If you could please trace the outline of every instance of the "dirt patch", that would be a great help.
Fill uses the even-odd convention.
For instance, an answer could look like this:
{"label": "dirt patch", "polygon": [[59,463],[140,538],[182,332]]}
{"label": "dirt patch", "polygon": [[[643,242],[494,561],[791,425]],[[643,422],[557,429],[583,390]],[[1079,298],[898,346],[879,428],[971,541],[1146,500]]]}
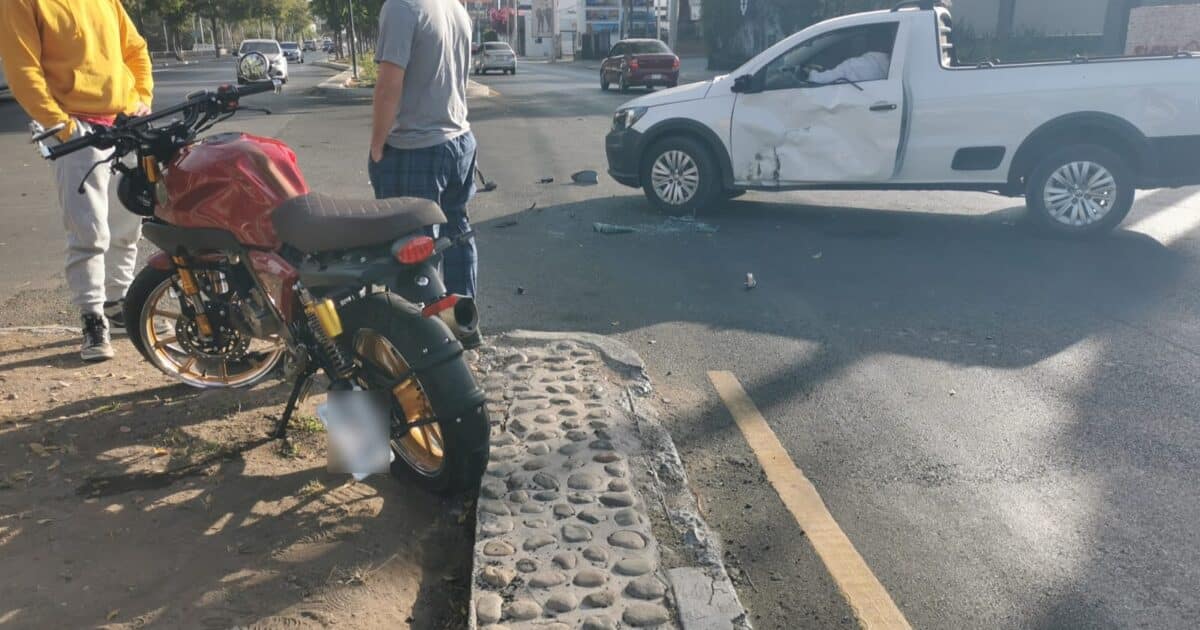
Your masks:
{"label": "dirt patch", "polygon": [[358,484],[324,470],[324,436],[314,415],[315,398],[303,405],[293,425],[294,449],[265,437],[287,396],[287,386],[275,380],[246,392],[204,392],[177,385],[144,363],[123,337],[116,342],[118,360],[89,367],[79,363],[74,336],[0,333],[0,611],[0,625],[7,627],[140,627],[201,628],[309,626],[459,628],[465,625],[474,526],[471,508],[462,501],[436,498],[387,476],[374,476]]}

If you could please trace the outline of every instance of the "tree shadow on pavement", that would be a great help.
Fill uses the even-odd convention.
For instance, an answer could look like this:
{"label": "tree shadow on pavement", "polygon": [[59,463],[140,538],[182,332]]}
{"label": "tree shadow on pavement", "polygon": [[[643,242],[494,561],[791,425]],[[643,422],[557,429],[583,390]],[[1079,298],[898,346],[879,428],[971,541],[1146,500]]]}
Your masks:
{"label": "tree shadow on pavement", "polygon": [[312,400],[301,407],[292,448],[264,437],[272,422],[263,411],[279,412],[288,387],[271,383],[247,391],[199,393],[174,384],[142,362],[124,340],[118,342],[119,360],[48,377],[35,358],[49,359],[55,348],[12,335],[0,335],[0,349],[8,360],[0,392],[19,392],[17,400],[0,402],[0,575],[0,618],[21,627],[78,627],[120,624],[191,628],[246,626],[452,627],[462,621],[463,589],[469,587],[473,519],[467,518],[464,500],[435,497],[385,475],[356,483],[324,471],[324,435],[312,430]]}

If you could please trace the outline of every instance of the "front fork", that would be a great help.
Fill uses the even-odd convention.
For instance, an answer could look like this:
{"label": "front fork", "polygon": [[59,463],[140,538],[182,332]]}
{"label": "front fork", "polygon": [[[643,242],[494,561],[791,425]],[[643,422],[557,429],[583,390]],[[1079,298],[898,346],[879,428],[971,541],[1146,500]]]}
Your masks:
{"label": "front fork", "polygon": [[176,256],[171,259],[175,265],[180,287],[184,297],[193,311],[193,316],[202,339],[206,341],[211,340],[214,332],[207,314],[205,306],[201,297],[198,283],[185,258]]}

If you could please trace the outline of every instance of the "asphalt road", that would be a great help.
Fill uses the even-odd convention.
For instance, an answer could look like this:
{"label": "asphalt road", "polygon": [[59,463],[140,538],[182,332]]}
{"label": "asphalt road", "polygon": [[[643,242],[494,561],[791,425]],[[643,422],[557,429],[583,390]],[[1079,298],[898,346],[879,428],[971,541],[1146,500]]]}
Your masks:
{"label": "asphalt road", "polygon": [[[572,171],[604,168],[603,138],[612,112],[627,96],[600,92],[593,71],[580,66],[526,63],[518,75],[482,78],[497,94],[471,104],[482,169],[501,189],[480,196],[473,207],[482,260],[480,301],[489,332],[515,328],[586,331],[615,335],[645,356],[668,422],[710,523],[721,533],[743,597],[760,628],[853,626],[851,611],[771,486],[706,376],[709,369],[733,372],[910,623],[923,628],[1196,627],[1200,622],[1200,497],[1198,405],[1200,196],[1195,189],[1145,192],[1122,231],[1092,242],[1067,242],[1039,237],[1022,227],[1020,200],[961,193],[857,193],[751,194],[699,216],[718,231],[706,234],[654,214],[641,194],[602,177],[599,187],[569,184]],[[72,321],[57,279],[62,244],[47,172],[24,143],[17,109],[0,104],[0,185],[8,219],[0,227],[1,325]],[[370,103],[333,104],[305,90],[330,71],[296,67],[286,95],[271,100],[276,116],[239,118],[225,126],[278,136],[295,147],[312,188],[345,195],[370,195],[364,167]],[[159,104],[232,75],[232,67],[210,64],[160,72]],[[611,236],[591,231],[594,222],[642,226],[641,233]],[[748,271],[759,281],[753,292],[741,286]]]}

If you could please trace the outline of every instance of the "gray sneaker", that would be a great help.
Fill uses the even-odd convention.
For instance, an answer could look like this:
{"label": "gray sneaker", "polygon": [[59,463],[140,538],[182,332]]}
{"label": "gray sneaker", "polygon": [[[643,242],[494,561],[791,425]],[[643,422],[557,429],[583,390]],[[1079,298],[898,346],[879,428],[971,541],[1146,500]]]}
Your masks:
{"label": "gray sneaker", "polygon": [[105,361],[113,358],[115,354],[111,344],[108,324],[104,315],[86,314],[82,316],[82,334],[83,338],[81,350],[81,359],[86,362],[96,362]]}

